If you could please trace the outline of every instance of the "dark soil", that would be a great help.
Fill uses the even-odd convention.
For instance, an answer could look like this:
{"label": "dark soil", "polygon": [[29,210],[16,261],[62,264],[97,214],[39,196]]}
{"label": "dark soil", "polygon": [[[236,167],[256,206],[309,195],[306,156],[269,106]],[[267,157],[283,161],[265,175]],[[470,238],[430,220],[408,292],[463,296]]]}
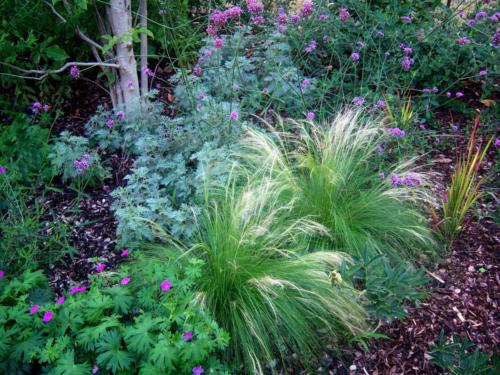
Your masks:
{"label": "dark soil", "polygon": [[78,202],[76,192],[64,189],[62,184],[55,184],[63,192],[50,191],[43,197],[42,204],[46,210],[49,219],[66,224],[72,229],[69,235],[69,244],[76,249],[77,254],[73,257],[66,255],[62,262],[55,263],[49,269],[49,284],[55,291],[62,292],[75,283],[84,283],[88,279],[88,275],[95,272],[96,261],[92,258],[99,258],[99,262],[103,263],[109,268],[114,269],[122,258],[119,255],[119,251],[116,247],[116,230],[117,222],[111,209],[112,198],[109,193],[116,188],[125,184],[124,178],[130,168],[132,160],[122,154],[105,155],[104,160],[111,165],[112,177],[101,185],[87,190]]}

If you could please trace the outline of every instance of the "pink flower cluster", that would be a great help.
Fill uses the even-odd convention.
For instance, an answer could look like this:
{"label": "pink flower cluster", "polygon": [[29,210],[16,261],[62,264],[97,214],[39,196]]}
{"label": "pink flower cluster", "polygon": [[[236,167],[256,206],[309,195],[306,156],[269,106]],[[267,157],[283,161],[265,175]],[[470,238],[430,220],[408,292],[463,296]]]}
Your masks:
{"label": "pink flower cluster", "polygon": [[255,0],[246,0],[246,4],[248,9],[250,13],[255,14],[262,13],[264,9],[263,3],[259,1]]}
{"label": "pink flower cluster", "polygon": [[303,17],[306,18],[313,14],[314,10],[314,5],[312,0],[305,0],[300,9],[300,12]]}
{"label": "pink flower cluster", "polygon": [[349,10],[346,8],[340,8],[339,13],[339,17],[340,21],[344,22],[348,20],[350,16]]}
{"label": "pink flower cluster", "polygon": [[216,10],[210,15],[209,20],[209,24],[206,30],[207,34],[213,36],[217,35],[218,31],[224,27],[229,20],[237,19],[242,15],[243,11],[240,6],[232,6],[224,10]]}
{"label": "pink flower cluster", "polygon": [[82,155],[82,159],[80,160],[75,160],[73,163],[73,165],[78,175],[82,175],[90,166],[89,160],[90,156],[90,155],[86,153]]}
{"label": "pink flower cluster", "polygon": [[31,107],[32,113],[36,114],[40,112],[42,109],[45,113],[46,112],[50,109],[49,105],[45,104],[44,105],[38,101],[34,101],[36,102],[33,102]]}
{"label": "pink flower cluster", "polygon": [[[7,168],[3,166],[0,165],[0,174],[6,174],[7,172]],[[2,278],[3,276],[3,270],[2,272]]]}

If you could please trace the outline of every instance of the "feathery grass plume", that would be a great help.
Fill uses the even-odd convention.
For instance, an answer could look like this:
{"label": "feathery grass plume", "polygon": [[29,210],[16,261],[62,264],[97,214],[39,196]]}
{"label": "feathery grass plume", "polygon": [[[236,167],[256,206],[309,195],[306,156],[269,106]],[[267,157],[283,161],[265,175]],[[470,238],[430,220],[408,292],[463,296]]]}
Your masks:
{"label": "feathery grass plume", "polygon": [[491,138],[484,147],[478,146],[477,128],[481,119],[477,117],[474,124],[467,146],[466,152],[458,159],[454,174],[452,176],[450,185],[447,191],[446,200],[442,201],[443,215],[443,219],[438,226],[445,239],[451,242],[460,232],[462,228],[462,224],[468,211],[483,194],[480,189],[486,180],[485,176],[478,179],[479,168],[494,138]]}
{"label": "feathery grass plume", "polygon": [[[347,256],[334,252],[317,252],[304,255],[304,238],[326,230],[322,226],[306,218],[290,219],[289,215],[294,202],[283,203],[280,198],[280,192],[272,180],[262,179],[255,185],[250,184],[236,188],[233,179],[217,197],[210,196],[203,216],[199,222],[199,241],[190,248],[184,250],[180,258],[196,256],[203,260],[205,264],[197,287],[199,304],[208,310],[222,328],[230,334],[230,348],[227,353],[228,358],[244,364],[246,373],[262,374],[270,362],[277,358],[286,363],[287,354],[297,353],[304,364],[320,352],[323,344],[322,337],[332,341],[361,332],[365,327],[365,312],[358,302],[357,293],[340,280],[333,280],[330,276],[333,270],[338,269]],[[164,250],[167,254],[173,250],[167,246]]]}
{"label": "feathery grass plume", "polygon": [[308,216],[328,228],[330,237],[323,237],[324,246],[340,250],[357,257],[362,256],[365,246],[396,259],[423,255],[424,250],[432,252],[431,233],[424,218],[415,207],[430,200],[425,188],[427,181],[425,174],[415,173],[414,160],[408,161],[394,167],[392,171],[386,171],[387,178],[380,178],[371,162],[377,148],[387,136],[380,120],[361,116],[360,112],[345,111],[338,115],[331,124],[317,125],[310,122],[290,121],[295,128],[292,132],[282,133],[275,131],[268,133],[249,129],[238,154],[239,166],[235,172],[244,175],[254,174],[254,179],[268,179],[279,188],[281,201],[285,204],[292,202],[296,217]]}

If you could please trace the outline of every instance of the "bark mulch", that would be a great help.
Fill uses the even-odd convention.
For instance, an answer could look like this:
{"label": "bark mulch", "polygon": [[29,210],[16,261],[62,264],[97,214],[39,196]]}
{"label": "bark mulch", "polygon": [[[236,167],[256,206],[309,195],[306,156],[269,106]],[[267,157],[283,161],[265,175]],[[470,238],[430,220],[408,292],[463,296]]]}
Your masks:
{"label": "bark mulch", "polygon": [[446,338],[455,335],[467,338],[479,348],[490,352],[500,344],[500,233],[499,226],[487,219],[479,223],[475,222],[470,223],[453,245],[451,256],[443,261],[435,273],[434,287],[429,297],[418,306],[409,308],[407,319],[380,327],[379,332],[385,334],[389,339],[371,341],[369,354],[358,350],[355,362],[359,373],[366,371],[371,375],[394,374],[438,374],[443,372],[431,363],[429,353],[442,329]]}
{"label": "bark mulch", "polygon": [[106,162],[110,164],[112,171],[112,177],[104,181],[104,185],[85,190],[84,195],[78,201],[76,192],[64,189],[64,185],[60,184],[61,191],[49,191],[40,200],[47,213],[47,219],[66,224],[71,229],[68,240],[69,244],[77,251],[73,258],[69,255],[64,256],[63,260],[52,265],[48,268],[49,278],[49,285],[56,291],[61,292],[76,283],[83,283],[87,281],[88,275],[96,272],[94,258],[100,258],[101,262],[106,264],[107,268],[114,269],[122,258],[119,256],[120,250],[115,245],[117,222],[111,209],[112,199],[110,193],[119,186],[125,185],[124,177],[128,172],[132,163],[131,159],[120,153],[105,156]]}

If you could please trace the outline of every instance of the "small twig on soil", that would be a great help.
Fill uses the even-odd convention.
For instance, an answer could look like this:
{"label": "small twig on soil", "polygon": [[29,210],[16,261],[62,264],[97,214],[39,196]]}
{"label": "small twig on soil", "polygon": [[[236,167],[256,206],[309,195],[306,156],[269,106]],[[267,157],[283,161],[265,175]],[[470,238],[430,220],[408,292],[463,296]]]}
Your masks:
{"label": "small twig on soil", "polygon": [[424,267],[425,272],[430,276],[432,277],[438,281],[443,284],[445,284],[445,281],[443,280],[439,277],[433,273],[428,270]]}

